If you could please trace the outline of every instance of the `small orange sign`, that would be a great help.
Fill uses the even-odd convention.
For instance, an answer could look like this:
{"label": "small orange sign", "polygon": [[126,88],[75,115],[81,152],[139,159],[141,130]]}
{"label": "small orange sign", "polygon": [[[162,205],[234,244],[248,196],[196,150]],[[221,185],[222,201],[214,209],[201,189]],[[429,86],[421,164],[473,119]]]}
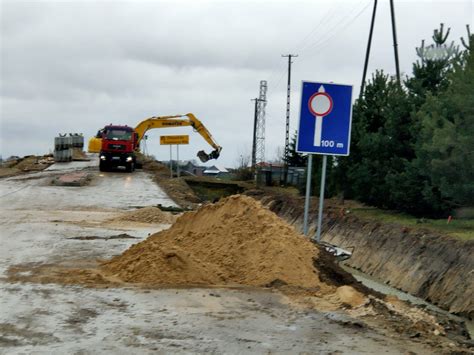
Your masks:
{"label": "small orange sign", "polygon": [[160,144],[163,145],[184,145],[189,144],[189,135],[169,135],[167,136],[160,136]]}

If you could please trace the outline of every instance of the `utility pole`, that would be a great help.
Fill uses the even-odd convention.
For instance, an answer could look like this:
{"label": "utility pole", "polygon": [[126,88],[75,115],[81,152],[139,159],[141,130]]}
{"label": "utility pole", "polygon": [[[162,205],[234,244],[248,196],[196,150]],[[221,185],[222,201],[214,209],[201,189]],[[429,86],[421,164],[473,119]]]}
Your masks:
{"label": "utility pole", "polygon": [[360,91],[359,95],[359,99],[362,98],[363,93],[365,85],[366,76],[368,65],[369,59],[372,40],[374,25],[376,14],[377,4],[377,0],[374,0],[374,4],[371,23],[368,42],[367,47],[365,60],[363,74]]}
{"label": "utility pole", "polygon": [[292,54],[288,54],[286,55],[282,55],[282,57],[288,57],[288,72],[287,95],[286,118],[285,146],[284,155],[284,184],[286,184],[287,177],[288,171],[288,164],[287,164],[289,153],[289,135],[290,113],[290,102],[291,80],[291,66],[293,57],[298,57],[298,55]]}
{"label": "utility pole", "polygon": [[400,71],[399,66],[398,49],[395,19],[394,4],[393,0],[390,0],[391,18],[392,25],[393,41],[394,50],[395,58],[396,72],[398,83],[399,85],[400,83]]}

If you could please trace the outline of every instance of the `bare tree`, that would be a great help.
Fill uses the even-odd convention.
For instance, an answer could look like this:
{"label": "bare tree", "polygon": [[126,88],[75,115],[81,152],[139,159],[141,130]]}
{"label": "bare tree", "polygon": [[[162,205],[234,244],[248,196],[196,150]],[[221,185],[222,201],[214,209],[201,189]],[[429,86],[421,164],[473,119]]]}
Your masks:
{"label": "bare tree", "polygon": [[281,165],[284,163],[284,146],[278,146],[275,151],[275,155],[274,156],[269,162],[270,164]]}
{"label": "bare tree", "polygon": [[251,157],[250,152],[249,154],[247,150],[243,152],[239,152],[239,154],[237,160],[237,167],[235,171],[235,178],[238,180],[246,181],[247,180],[252,180],[253,178],[253,170],[251,166]]}

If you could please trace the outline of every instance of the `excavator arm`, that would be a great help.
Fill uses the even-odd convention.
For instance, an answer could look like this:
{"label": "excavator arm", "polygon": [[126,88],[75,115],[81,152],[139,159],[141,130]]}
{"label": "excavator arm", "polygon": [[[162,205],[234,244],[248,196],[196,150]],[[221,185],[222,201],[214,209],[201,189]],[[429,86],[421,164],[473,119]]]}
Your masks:
{"label": "excavator arm", "polygon": [[217,144],[210,133],[200,120],[195,117],[193,113],[188,113],[184,115],[158,116],[154,116],[144,120],[135,127],[135,131],[138,135],[138,147],[145,134],[149,129],[160,128],[169,128],[186,126],[190,126],[204,138],[208,144],[212,146],[214,149],[211,153],[207,154],[202,150],[196,154],[203,163],[211,159],[216,159],[219,157],[222,147]]}
{"label": "excavator arm", "polygon": [[[135,132],[137,135],[137,145],[136,149],[139,150],[139,145],[148,130],[158,128],[168,128],[190,126],[204,138],[208,144],[212,146],[214,149],[211,153],[207,154],[202,150],[197,153],[197,155],[202,162],[206,162],[211,159],[216,159],[219,157],[222,147],[217,144],[210,133],[200,120],[195,117],[193,113],[188,113],[184,115],[156,116],[148,118],[140,122],[135,128]],[[100,130],[97,135],[89,140],[89,147],[88,151],[91,153],[97,153],[100,152],[102,140]]]}

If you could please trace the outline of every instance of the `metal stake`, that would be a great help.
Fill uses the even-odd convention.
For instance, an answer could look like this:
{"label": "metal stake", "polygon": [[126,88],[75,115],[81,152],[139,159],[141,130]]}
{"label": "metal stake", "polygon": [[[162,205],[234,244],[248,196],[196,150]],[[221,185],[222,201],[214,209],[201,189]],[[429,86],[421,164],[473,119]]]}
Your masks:
{"label": "metal stake", "polygon": [[170,145],[170,178],[173,178],[172,160],[172,145]]}
{"label": "metal stake", "polygon": [[312,166],[312,159],[313,155],[312,154],[308,154],[307,176],[306,185],[305,205],[304,210],[304,226],[303,230],[305,235],[308,235],[308,218],[310,199],[311,182]]}
{"label": "metal stake", "polygon": [[325,182],[326,177],[327,155],[323,155],[322,171],[321,176],[320,193],[319,200],[318,221],[317,231],[316,238],[318,243],[320,242],[321,236],[322,216],[324,200]]}
{"label": "metal stake", "polygon": [[180,175],[180,171],[179,156],[179,144],[177,144],[177,176],[179,179]]}

